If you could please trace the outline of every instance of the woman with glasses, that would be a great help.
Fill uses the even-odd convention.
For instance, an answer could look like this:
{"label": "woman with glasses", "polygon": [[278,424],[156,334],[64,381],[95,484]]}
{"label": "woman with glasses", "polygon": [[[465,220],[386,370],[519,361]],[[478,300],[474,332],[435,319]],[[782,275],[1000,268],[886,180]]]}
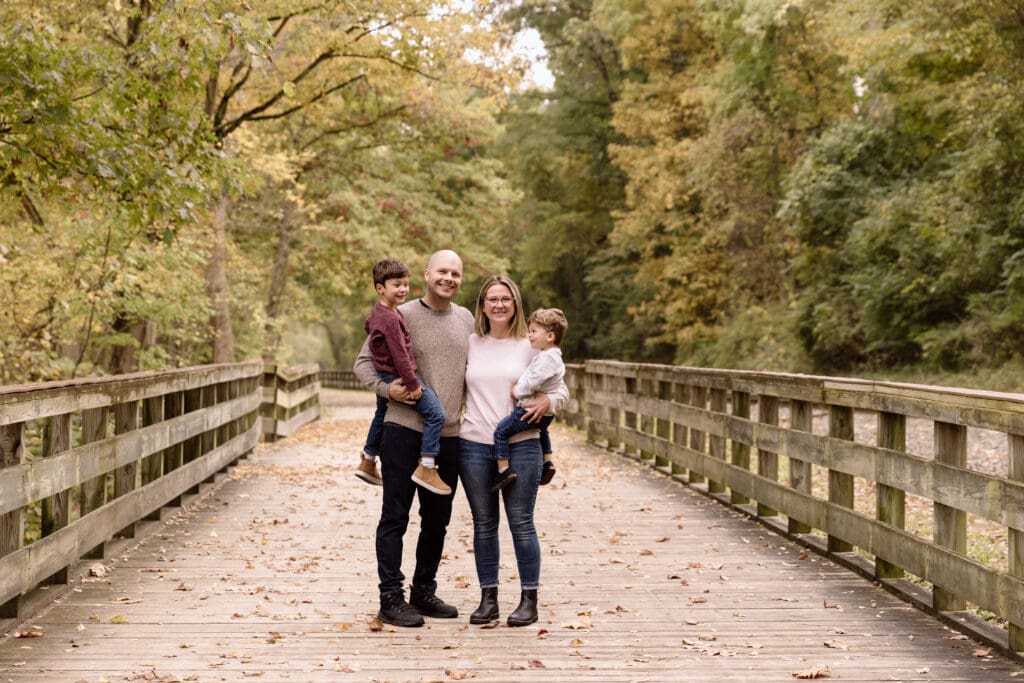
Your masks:
{"label": "woman with glasses", "polygon": [[[510,278],[495,275],[485,281],[477,298],[474,331],[469,340],[466,380],[466,407],[460,432],[459,451],[459,473],[470,505],[474,528],[474,553],[482,600],[469,619],[471,624],[486,624],[500,617],[497,596],[499,581],[499,492],[491,491],[497,468],[493,450],[493,434],[498,422],[512,411],[513,402],[510,391],[537,351],[531,348],[519,289]],[[521,587],[520,605],[507,617],[508,626],[524,626],[537,621],[537,594],[540,578],[540,545],[534,522],[534,510],[543,462],[538,429],[524,431],[509,440],[509,465],[517,476],[515,482],[500,491],[513,541]],[[568,401],[568,391],[563,381],[558,390],[550,394],[536,394],[523,419],[528,422],[538,421],[550,409],[560,409]]]}

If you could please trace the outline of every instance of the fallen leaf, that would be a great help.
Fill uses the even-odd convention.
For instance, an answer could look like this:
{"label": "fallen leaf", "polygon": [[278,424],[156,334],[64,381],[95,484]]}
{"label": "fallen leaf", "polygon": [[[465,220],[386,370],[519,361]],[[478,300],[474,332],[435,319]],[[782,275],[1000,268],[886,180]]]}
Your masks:
{"label": "fallen leaf", "polygon": [[40,630],[33,630],[31,631],[20,631],[15,633],[14,636],[16,638],[34,638],[43,637],[44,632]]}
{"label": "fallen leaf", "polygon": [[446,669],[445,673],[451,680],[464,680],[467,678],[475,677],[477,674],[464,669]]}
{"label": "fallen leaf", "polygon": [[536,635],[537,639],[546,639],[549,634],[549,630],[541,628],[543,629],[539,629]]}
{"label": "fallen leaf", "polygon": [[496,619],[481,626],[481,629],[494,629],[500,627],[500,621]]}
{"label": "fallen leaf", "polygon": [[840,641],[834,639],[829,641],[824,642],[824,646],[828,648],[843,650],[848,650],[848,646]]}
{"label": "fallen leaf", "polygon": [[574,647],[578,647],[584,644],[584,640],[577,638],[572,639],[569,644]]}
{"label": "fallen leaf", "polygon": [[830,603],[826,600],[824,600],[823,603],[823,607],[827,609],[842,609],[836,604],[834,604]]}
{"label": "fallen leaf", "polygon": [[529,663],[529,667],[534,668],[546,668],[544,664],[540,661],[538,660],[530,660]]}
{"label": "fallen leaf", "polygon": [[96,563],[89,566],[88,571],[90,576],[99,577],[104,577],[109,571],[108,567],[98,563]]}
{"label": "fallen leaf", "polygon": [[656,538],[654,542],[661,543],[666,542],[670,540],[670,537],[664,536]]}
{"label": "fallen leaf", "polygon": [[827,665],[819,666],[815,665],[809,669],[797,672],[793,672],[791,675],[795,678],[800,679],[814,679],[828,677],[830,674],[830,670]]}
{"label": "fallen leaf", "polygon": [[378,632],[383,630],[383,623],[379,619],[373,618],[368,623],[369,629],[374,632]]}
{"label": "fallen leaf", "polygon": [[992,648],[990,647],[977,647],[972,653],[973,656],[978,657],[984,657],[988,656],[991,652]]}
{"label": "fallen leaf", "polygon": [[930,671],[929,667],[923,667],[916,670],[916,673],[921,674],[926,674]]}
{"label": "fallen leaf", "polygon": [[115,624],[120,624],[127,623],[127,619],[122,615],[113,615],[109,620],[110,623]]}

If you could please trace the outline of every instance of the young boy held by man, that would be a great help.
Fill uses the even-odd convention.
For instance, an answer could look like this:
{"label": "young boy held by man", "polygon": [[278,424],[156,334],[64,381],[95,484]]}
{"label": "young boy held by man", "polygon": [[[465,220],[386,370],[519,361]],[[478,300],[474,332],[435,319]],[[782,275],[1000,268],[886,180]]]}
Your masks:
{"label": "young boy held by man", "polygon": [[[420,464],[411,477],[415,483],[437,494],[450,495],[452,490],[441,478],[436,469],[435,459],[440,449],[440,433],[445,419],[443,407],[432,389],[418,378],[411,337],[403,315],[397,308],[408,296],[410,271],[404,263],[396,259],[386,258],[373,265],[373,280],[378,299],[364,325],[369,338],[369,346],[374,366],[382,380],[389,383],[400,377],[415,402],[413,407],[424,419]],[[370,484],[383,485],[376,461],[380,453],[388,400],[378,396],[376,410],[355,475]]]}

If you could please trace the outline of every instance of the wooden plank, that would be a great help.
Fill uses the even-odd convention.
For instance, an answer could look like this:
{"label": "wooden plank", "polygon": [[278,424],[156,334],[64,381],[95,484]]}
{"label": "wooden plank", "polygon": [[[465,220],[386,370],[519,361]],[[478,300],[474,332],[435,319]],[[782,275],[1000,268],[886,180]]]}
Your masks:
{"label": "wooden plank", "polygon": [[[19,466],[24,461],[24,424],[0,425],[0,473],[7,469]],[[19,506],[5,513],[0,513],[0,558],[15,552],[21,547],[24,537],[25,516],[23,507]],[[0,600],[0,618],[5,619],[18,618],[20,611],[20,596],[12,596],[8,601]]]}
{"label": "wooden plank", "polygon": [[[708,390],[704,387],[695,385],[691,385],[689,389],[690,405],[698,409],[702,412],[706,412],[708,400]],[[703,454],[706,450],[706,432],[700,429],[695,429],[691,427],[689,431],[689,449]],[[706,476],[702,470],[689,469],[688,474],[688,480],[690,484],[701,483],[705,481]]]}
{"label": "wooden plank", "polygon": [[[713,387],[710,391],[710,411],[725,414],[728,409],[728,399],[727,392],[723,389]],[[719,434],[711,433],[708,437],[708,448],[710,456],[718,459],[725,460],[726,450],[726,439]],[[724,482],[708,478],[708,493],[724,493],[727,489]]]}
{"label": "wooden plank", "polygon": [[[139,428],[140,401],[131,401],[115,405],[114,412],[114,421],[115,437],[134,432]],[[136,489],[138,465],[137,459],[115,467],[113,497],[118,498]],[[135,524],[132,523],[121,529],[116,535],[125,538],[135,538]]]}
{"label": "wooden plank", "polygon": [[39,541],[0,558],[0,602],[7,600],[55,573],[63,571],[79,557],[128,524],[141,519],[179,496],[181,492],[202,481],[254,447],[258,437],[257,430],[253,429],[220,447],[204,458],[180,467],[158,479],[139,488],[47,535]]}
{"label": "wooden plank", "polygon": [[153,421],[162,412],[162,402],[159,398],[147,400],[148,406],[144,416],[149,425],[141,429],[127,432],[102,441],[89,444],[5,470],[0,468],[0,513],[14,510],[78,485],[91,478],[114,469],[131,465],[143,459],[143,484],[155,480],[161,473],[162,461],[149,458],[154,454],[158,455],[172,445],[199,434],[207,433],[218,426],[256,411],[258,398],[252,394],[224,404],[214,406],[202,412],[192,413],[165,421]]}
{"label": "wooden plank", "polygon": [[[828,473],[828,494],[830,503],[853,509],[854,499],[853,477],[840,469],[835,469],[830,466]],[[848,407],[829,405],[829,436],[834,439],[854,440],[853,410]],[[834,527],[829,524],[828,535],[828,549],[832,552],[850,552],[854,546],[837,533],[833,533]]]}
{"label": "wooden plank", "polygon": [[[44,539],[56,533],[67,526],[70,520],[70,489],[62,489],[43,499],[41,511],[41,535]],[[71,422],[69,413],[49,417],[45,422],[42,453],[44,458],[51,457],[69,449],[71,437]],[[53,584],[66,584],[68,579],[67,568],[69,563],[65,562],[62,566],[56,566],[45,582]],[[0,600],[5,600],[14,597],[14,593],[3,596]]]}
{"label": "wooden plank", "polygon": [[[85,479],[80,486],[80,516],[84,516],[104,505],[106,497],[106,484],[108,468],[100,471],[96,476]],[[107,424],[109,412],[107,407],[84,410],[82,416],[82,434],[81,441],[82,445],[103,441],[106,437]],[[101,545],[87,551],[87,556],[93,558],[103,558],[103,549]]]}
{"label": "wooden plank", "polygon": [[[935,542],[962,555],[966,553],[967,540],[966,513],[937,502],[933,506]],[[936,461],[961,468],[966,466],[966,429],[963,425],[943,422],[936,422],[934,426],[935,454]],[[962,611],[966,605],[959,591],[961,585],[959,581],[950,581],[943,584],[937,584],[934,590],[934,605],[937,610],[948,611]]]}
{"label": "wooden plank", "polygon": [[[900,489],[879,482],[876,493],[876,516],[879,521],[901,529],[905,528],[905,492]],[[906,446],[906,419],[903,415],[882,412],[878,414],[878,425],[877,442],[879,447],[893,451],[904,451]],[[888,552],[884,552],[880,548],[875,551],[876,556],[875,575],[879,579],[903,578],[904,572],[899,566],[886,561],[885,557],[891,556]],[[895,478],[891,473],[880,470],[874,475],[877,482],[891,481]],[[878,467],[883,466],[883,460],[879,458]]]}
{"label": "wooden plank", "polygon": [[[731,462],[733,466],[746,471],[750,471],[750,443],[752,439],[752,433],[745,433],[738,439],[731,439]],[[742,391],[732,391],[732,414],[746,422],[750,417],[751,402],[749,393]],[[730,499],[733,504],[744,504],[749,502],[749,493],[745,494],[734,488],[730,488]]]}
{"label": "wooden plank", "polygon": [[[1010,575],[1020,579],[1024,579],[1024,524],[1008,528],[1008,571]],[[1012,434],[1008,436],[1008,475],[1011,480],[1024,481],[1024,435]],[[1011,651],[1024,652],[1024,622],[1011,620],[1009,627],[1009,646]],[[1016,596],[1018,600],[1024,599],[1020,596]]]}
{"label": "wooden plank", "polygon": [[[785,451],[789,461],[789,485],[792,490],[800,493],[807,494],[811,493],[812,479],[812,464],[807,459],[807,452],[802,453],[803,459],[789,449],[787,444]],[[812,405],[805,401],[793,400],[790,405],[790,423],[791,429],[808,433],[812,431]],[[788,517],[788,529],[790,534],[810,533],[810,520],[797,511],[787,507],[781,509],[785,510]]]}
{"label": "wooden plank", "polygon": [[219,381],[258,376],[261,365],[257,360],[245,363],[204,366],[152,373],[148,372],[97,378],[49,382],[37,384],[0,387],[0,425],[29,421],[93,408],[108,407],[128,401],[154,398],[170,392],[189,390]]}
{"label": "wooden plank", "polygon": [[[778,444],[766,447],[770,442],[760,436],[761,433],[759,429],[754,435],[753,441],[758,444],[758,472],[760,476],[778,482],[779,474]],[[775,396],[763,395],[758,398],[758,422],[762,425],[777,427],[779,419],[779,401]],[[757,513],[759,517],[770,517],[778,515],[778,511],[764,504],[758,497]]]}

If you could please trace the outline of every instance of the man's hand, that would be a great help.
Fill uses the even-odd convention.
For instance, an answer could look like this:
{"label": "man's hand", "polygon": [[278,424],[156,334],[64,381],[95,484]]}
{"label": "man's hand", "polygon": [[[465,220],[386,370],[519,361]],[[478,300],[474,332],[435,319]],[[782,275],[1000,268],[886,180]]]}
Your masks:
{"label": "man's hand", "polygon": [[411,405],[415,403],[410,392],[406,388],[404,382],[399,378],[390,383],[389,388],[389,395],[391,399],[400,402]]}
{"label": "man's hand", "polygon": [[523,417],[524,421],[530,424],[539,422],[549,410],[551,405],[550,400],[546,394],[537,392],[532,395],[528,400],[524,400],[522,404],[526,411]]}

